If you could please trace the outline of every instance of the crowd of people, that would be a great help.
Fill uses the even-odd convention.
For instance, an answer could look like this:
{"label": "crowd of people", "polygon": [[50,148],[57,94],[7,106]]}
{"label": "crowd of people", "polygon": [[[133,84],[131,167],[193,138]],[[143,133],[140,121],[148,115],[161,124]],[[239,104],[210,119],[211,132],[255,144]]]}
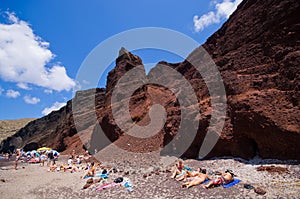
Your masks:
{"label": "crowd of people", "polygon": [[235,175],[231,170],[227,170],[223,173],[224,172],[212,172],[212,175],[208,175],[206,169],[198,168],[197,170],[193,170],[190,168],[184,165],[183,161],[179,161],[175,166],[174,170],[170,178],[174,178],[178,181],[186,181],[181,186],[182,188],[186,187],[187,188],[198,185],[203,184],[202,186],[203,188],[207,189],[216,186],[225,185],[230,183],[234,181],[234,177]]}
{"label": "crowd of people", "polygon": [[[81,154],[76,154],[75,150],[72,150],[67,159],[63,158],[57,161],[60,155],[58,152],[49,148],[48,150],[38,150],[40,149],[25,152],[21,149],[16,149],[14,153],[16,154],[11,156],[5,155],[5,156],[9,161],[12,156],[15,157],[14,164],[14,169],[17,170],[18,162],[21,161],[28,164],[31,163],[39,164],[41,167],[44,167],[47,161],[47,172],[68,172],[72,173],[77,172],[82,172],[80,178],[86,180],[86,183],[83,187],[84,190],[94,184],[98,183],[104,179],[108,179],[111,173],[117,173],[120,171],[115,168],[108,168],[101,165],[101,162],[94,162],[92,157],[88,151]],[[117,178],[115,174],[110,177],[116,177],[112,182],[108,181],[104,181],[104,183],[98,185],[97,190],[100,191],[105,189],[117,187],[122,186],[126,188],[128,192],[132,192],[132,185],[129,179],[124,177],[118,177]]]}
{"label": "crowd of people", "polygon": [[[26,152],[20,149],[16,149],[15,153],[16,155],[14,163],[14,169],[17,170],[18,162],[20,161],[28,163],[40,163],[40,166],[44,166],[44,164],[47,160],[47,166],[54,164],[55,164],[55,162],[58,158],[60,154],[55,150],[47,150],[35,151],[37,150],[28,151]],[[12,156],[13,155],[8,155],[7,158],[9,161]]]}
{"label": "crowd of people", "polygon": [[[58,165],[57,162],[60,154],[56,151],[51,149],[52,150],[31,151],[25,152],[19,149],[15,150],[16,156],[14,163],[14,169],[17,169],[18,161],[22,160],[23,162],[30,163],[39,163],[42,168],[45,164],[46,161],[48,167],[47,172],[61,172],[59,171],[68,172],[84,172],[81,178],[83,179],[87,178],[100,177],[100,178],[108,172],[105,168],[101,166],[101,163],[96,163],[92,161],[92,157],[87,150],[84,154],[76,154],[74,149],[69,155],[68,159],[64,162]],[[183,182],[181,185],[182,188],[189,188],[201,184],[203,188],[207,189],[212,187],[229,184],[234,181],[235,174],[230,170],[226,170],[225,172],[211,172],[207,173],[207,170],[202,168],[193,169],[187,166],[180,160],[176,164],[170,178]],[[101,176],[95,175],[100,172]]]}
{"label": "crowd of people", "polygon": [[72,173],[74,172],[85,171],[89,172],[89,174],[94,174],[97,166],[98,167],[100,168],[100,163],[96,164],[95,163],[91,161],[91,157],[92,157],[88,151],[85,151],[85,153],[80,155],[76,154],[74,149],[69,155],[69,156],[66,162],[62,164],[58,165],[54,162],[55,163],[51,164],[48,170],[48,171],[52,172],[57,171],[62,171],[66,172],[68,171]]}

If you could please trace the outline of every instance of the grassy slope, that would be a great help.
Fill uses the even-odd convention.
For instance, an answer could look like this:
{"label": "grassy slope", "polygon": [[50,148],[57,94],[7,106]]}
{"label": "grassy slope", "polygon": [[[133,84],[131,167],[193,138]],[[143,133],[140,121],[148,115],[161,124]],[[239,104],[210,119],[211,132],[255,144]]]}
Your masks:
{"label": "grassy slope", "polygon": [[31,121],[36,120],[33,118],[26,118],[26,119],[8,120],[0,120],[0,142],[7,137],[12,135]]}

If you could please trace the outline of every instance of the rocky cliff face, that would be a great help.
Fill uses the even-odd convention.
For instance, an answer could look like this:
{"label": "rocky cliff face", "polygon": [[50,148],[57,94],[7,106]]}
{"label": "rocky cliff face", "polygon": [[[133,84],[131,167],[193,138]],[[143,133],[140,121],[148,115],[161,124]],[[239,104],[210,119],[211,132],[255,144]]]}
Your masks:
{"label": "rocky cliff face", "polygon": [[[244,0],[226,23],[214,34],[207,41],[203,46],[213,59],[219,69],[225,86],[227,101],[225,124],[218,141],[208,157],[229,155],[247,158],[251,158],[257,154],[264,158],[293,159],[300,159],[300,148],[296,145],[300,144],[300,124],[299,120],[300,110],[300,66],[300,3],[296,0]],[[116,61],[116,66],[108,75],[106,88],[78,92],[73,102],[82,103],[82,108],[75,113],[71,111],[71,100],[65,107],[42,118],[32,122],[18,132],[1,143],[1,150],[5,151],[11,147],[23,147],[30,144],[47,145],[66,152],[74,148],[82,151],[82,144],[79,136],[90,151],[99,150],[112,142],[127,150],[137,152],[150,152],[164,147],[175,138],[181,140],[188,139],[190,128],[185,126],[184,135],[176,137],[182,120],[181,116],[184,112],[188,112],[189,116],[198,118],[191,125],[199,125],[198,131],[189,148],[183,152],[183,156],[193,158],[198,157],[200,148],[210,123],[211,113],[211,98],[204,80],[191,63],[195,63],[202,67],[200,60],[201,52],[197,48],[183,63],[171,64],[162,61],[151,71],[153,72],[161,65],[170,67],[181,73],[189,82],[195,91],[198,101],[193,106],[199,107],[200,112],[196,112],[190,107],[185,107],[179,103],[175,93],[168,88],[154,84],[147,84],[139,88],[130,96],[129,105],[131,118],[135,125],[146,126],[151,122],[149,114],[150,107],[155,104],[159,104],[165,108],[166,112],[165,124],[161,130],[148,138],[137,138],[123,132],[117,125],[112,113],[111,101],[113,91],[118,81],[131,69],[138,68],[138,74],[145,75],[141,59],[122,48]],[[116,97],[121,100],[115,102],[116,107],[120,106],[121,101],[126,94],[126,88]],[[123,82],[125,87],[135,83],[132,79],[128,79]],[[96,100],[94,104],[86,106],[84,102],[92,98]],[[74,113],[80,118],[75,128],[73,117]],[[177,151],[175,147],[166,149],[168,154]],[[180,87],[179,82],[175,81],[170,83],[174,87]],[[95,105],[97,120],[92,110]],[[122,118],[122,110],[117,113]],[[213,81],[214,75],[209,78]],[[160,80],[164,81],[163,74]],[[216,126],[221,122],[216,121]]]}
{"label": "rocky cliff face", "polygon": [[[299,46],[300,38],[298,33],[300,28],[299,15],[299,1],[264,1],[246,0],[240,4],[238,9],[222,27],[221,29],[211,36],[203,46],[211,56],[218,67],[224,82],[227,98],[227,113],[223,130],[220,135],[218,142],[208,156],[209,157],[226,155],[250,158],[258,154],[264,158],[299,159],[299,149],[296,145],[300,142],[299,103],[300,96],[299,89],[299,66],[300,56]],[[101,126],[110,126],[109,135],[115,137],[110,141],[114,141],[127,150],[134,151],[151,151],[159,147],[163,147],[171,141],[177,133],[180,122],[181,111],[187,107],[180,107],[172,93],[167,93],[168,89],[155,85],[147,85],[137,91],[131,98],[131,115],[138,121],[149,121],[148,112],[151,104],[158,103],[165,107],[168,114],[165,125],[162,130],[150,139],[139,139],[131,137],[125,134],[117,127],[109,109],[106,117],[99,117]],[[164,62],[159,63],[175,69],[181,73],[191,84],[197,95],[200,111],[198,132],[190,147],[186,150],[183,156],[193,158],[198,157],[200,148],[202,144],[209,125],[211,114],[209,93],[204,81],[191,63],[200,64],[201,50],[196,49],[183,63],[171,64]],[[157,94],[166,96],[155,102],[153,97]],[[127,72],[120,73],[117,78],[111,74],[108,79],[118,79]],[[140,62],[136,65],[128,64],[130,69],[140,64]],[[189,133],[189,127],[183,130]],[[190,114],[196,114],[193,109]],[[171,148],[167,153],[173,153]],[[180,86],[173,82],[173,86]],[[114,84],[107,87],[113,88]],[[185,135],[178,139],[184,139]],[[156,141],[150,141],[153,137]],[[128,80],[128,84],[133,83]]]}
{"label": "rocky cliff face", "polygon": [[225,84],[228,103],[228,111],[227,124],[223,133],[231,132],[233,136],[231,140],[232,144],[228,146],[226,139],[221,139],[216,148],[229,155],[253,156],[256,150],[262,158],[289,158],[300,159],[298,144],[300,140],[299,104],[300,100],[300,50],[300,37],[299,33],[300,27],[300,5],[299,1],[288,0],[284,1],[260,1],[248,0],[241,3],[238,9],[223,26],[223,27],[208,39],[204,47],[213,57],[221,72]]}
{"label": "rocky cliff face", "polygon": [[[58,150],[67,152],[72,150],[83,151],[82,140],[88,139],[96,121],[93,116],[94,113],[90,111],[95,104],[89,106],[82,106],[81,110],[76,113],[80,119],[81,122],[75,126],[73,118],[72,105],[72,101],[68,101],[66,106],[62,107],[60,110],[51,112],[50,114],[39,119],[33,121],[29,123],[15,134],[2,141],[0,146],[0,150],[4,152],[12,151],[16,148],[24,147],[24,150],[31,150],[39,148],[37,147],[47,146]],[[91,89],[89,90],[77,92],[74,101],[79,101],[83,103],[93,97],[100,103],[96,104],[96,108],[101,108],[105,93],[105,89]],[[77,132],[84,134],[81,141],[77,133]]]}

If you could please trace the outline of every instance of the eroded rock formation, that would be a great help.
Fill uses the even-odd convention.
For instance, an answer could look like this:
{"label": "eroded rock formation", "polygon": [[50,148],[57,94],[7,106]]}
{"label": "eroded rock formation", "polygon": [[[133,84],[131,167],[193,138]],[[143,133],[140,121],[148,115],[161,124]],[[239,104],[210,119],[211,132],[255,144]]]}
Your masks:
{"label": "eroded rock formation", "polygon": [[[67,152],[72,149],[83,150],[81,140],[90,151],[99,150],[113,142],[124,149],[135,152],[150,152],[168,145],[175,138],[181,141],[185,139],[192,144],[182,153],[184,157],[197,158],[211,120],[211,96],[204,80],[199,72],[195,69],[195,65],[201,67],[201,47],[205,49],[213,59],[222,77],[226,92],[226,115],[224,127],[215,146],[207,157],[228,155],[246,158],[251,158],[257,154],[264,158],[291,159],[300,159],[300,123],[299,119],[300,111],[300,34],[300,3],[296,0],[244,0],[224,25],[208,39],[206,43],[191,53],[185,61],[175,64],[161,62],[151,70],[147,77],[151,78],[160,65],[166,66],[176,70],[189,81],[197,97],[197,102],[190,106],[181,105],[176,97],[180,93],[180,89],[174,93],[170,87],[163,86],[156,84],[146,84],[140,87],[130,96],[129,103],[130,116],[133,123],[128,122],[128,130],[133,125],[147,126],[151,123],[149,109],[155,104],[159,104],[165,108],[166,112],[165,123],[161,130],[148,138],[139,138],[126,134],[116,123],[112,109],[112,94],[119,80],[129,71],[134,68],[138,69],[136,75],[146,76],[141,59],[122,48],[116,61],[116,67],[108,74],[106,88],[78,92],[73,101],[82,105],[80,109],[72,112],[72,101],[61,109],[30,123],[14,135],[1,142],[1,151],[6,151],[10,148],[21,147],[37,143],[41,146],[46,145]],[[186,126],[181,136],[177,137],[180,124],[185,120],[180,116],[187,112],[187,117],[196,118],[190,126]],[[124,89],[116,95],[114,106],[119,107],[126,98],[128,90]],[[122,81],[122,86],[126,87],[136,83],[134,79],[129,78]],[[170,81],[166,84],[175,88],[180,88],[181,83],[176,81]],[[196,136],[191,140],[189,133],[194,126],[198,126]],[[167,148],[166,153],[176,152],[176,141],[173,147]],[[156,81],[169,81],[162,75],[156,77]],[[214,83],[214,74],[208,74],[208,80]],[[122,119],[123,113],[121,109],[115,114]],[[222,121],[216,121],[216,125],[220,125]],[[91,101],[96,102],[91,104],[85,101]],[[74,114],[77,118],[74,123]]]}

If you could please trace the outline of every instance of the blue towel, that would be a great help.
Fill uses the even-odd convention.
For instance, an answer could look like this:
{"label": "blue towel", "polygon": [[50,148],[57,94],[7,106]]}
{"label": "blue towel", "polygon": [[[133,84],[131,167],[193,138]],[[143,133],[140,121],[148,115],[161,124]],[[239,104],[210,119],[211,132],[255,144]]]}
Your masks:
{"label": "blue towel", "polygon": [[204,182],[200,183],[203,184],[204,184],[210,181],[210,179],[206,178]]}
{"label": "blue towel", "polygon": [[108,177],[108,175],[106,174],[96,173],[95,176],[85,176],[84,179],[96,177],[101,177],[99,178],[107,179]]}
{"label": "blue towel", "polygon": [[192,169],[190,168],[191,167],[185,166],[182,168],[188,171],[192,171]]}
{"label": "blue towel", "polygon": [[233,186],[239,183],[241,180],[238,179],[234,179],[233,181],[227,184],[224,184],[223,186],[224,188],[228,188]]}
{"label": "blue towel", "polygon": [[108,178],[108,174],[104,174],[98,173],[94,176],[96,177],[100,177],[104,179],[107,179]]}

